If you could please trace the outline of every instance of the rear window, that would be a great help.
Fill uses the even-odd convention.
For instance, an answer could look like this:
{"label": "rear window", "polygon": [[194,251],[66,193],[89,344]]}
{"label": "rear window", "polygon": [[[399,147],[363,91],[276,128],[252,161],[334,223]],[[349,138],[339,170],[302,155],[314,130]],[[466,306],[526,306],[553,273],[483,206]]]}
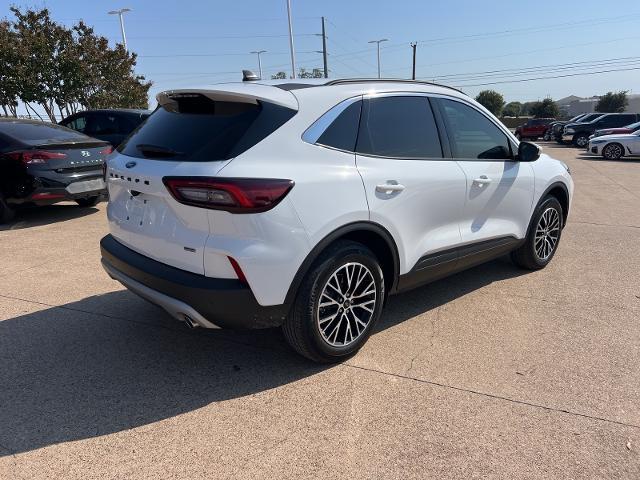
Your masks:
{"label": "rear window", "polygon": [[118,148],[119,152],[131,157],[200,162],[230,159],[242,153],[255,145],[271,134],[295,115],[296,111],[266,102],[255,104],[235,102],[214,101],[202,95],[191,95],[160,107]]}
{"label": "rear window", "polygon": [[0,122],[0,131],[9,137],[28,145],[53,144],[67,142],[86,142],[88,138],[84,135],[62,126],[53,124],[43,123]]}

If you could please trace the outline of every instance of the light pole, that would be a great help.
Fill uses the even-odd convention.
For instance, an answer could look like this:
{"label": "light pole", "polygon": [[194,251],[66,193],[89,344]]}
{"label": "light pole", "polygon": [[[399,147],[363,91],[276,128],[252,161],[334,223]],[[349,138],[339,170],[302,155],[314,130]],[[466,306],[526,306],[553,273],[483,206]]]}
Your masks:
{"label": "light pole", "polygon": [[296,79],[295,51],[294,48],[293,33],[291,11],[291,0],[286,0],[287,4],[288,23],[289,29],[289,35],[290,51],[291,59],[292,75],[291,79]]}
{"label": "light pole", "polygon": [[382,39],[369,41],[370,44],[375,43],[377,44],[377,60],[378,74],[378,78],[381,78],[380,65],[380,43],[388,41],[388,39],[384,38]]}
{"label": "light pole", "polygon": [[123,14],[132,10],[129,8],[120,8],[122,9],[109,11],[108,14],[116,15],[116,13],[119,17],[120,24],[122,36],[123,45],[126,51],[128,51],[126,38],[123,19]]}
{"label": "light pole", "polygon": [[252,51],[249,53],[253,54],[257,54],[258,60],[259,72],[259,76],[261,80],[263,76],[262,73],[261,55],[262,53],[266,53],[266,50],[261,50],[257,51]]}

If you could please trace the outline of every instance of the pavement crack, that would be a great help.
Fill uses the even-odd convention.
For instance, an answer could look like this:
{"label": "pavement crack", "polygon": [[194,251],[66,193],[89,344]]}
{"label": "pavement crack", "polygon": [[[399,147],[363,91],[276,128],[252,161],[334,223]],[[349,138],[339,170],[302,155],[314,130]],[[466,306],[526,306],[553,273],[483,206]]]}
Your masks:
{"label": "pavement crack", "polygon": [[343,362],[342,366],[407,380],[442,388],[466,393],[529,407],[588,419],[598,421],[619,425],[640,430],[640,425],[632,424],[612,419],[577,412],[562,408],[552,407],[512,398],[471,389],[447,384],[391,372],[387,372],[372,368],[364,367]]}

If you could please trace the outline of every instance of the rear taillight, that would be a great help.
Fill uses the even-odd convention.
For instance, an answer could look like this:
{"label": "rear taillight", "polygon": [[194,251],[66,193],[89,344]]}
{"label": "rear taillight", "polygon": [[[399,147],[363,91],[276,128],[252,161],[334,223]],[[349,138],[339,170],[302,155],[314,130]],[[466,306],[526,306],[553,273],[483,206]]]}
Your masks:
{"label": "rear taillight", "polygon": [[21,161],[26,165],[37,164],[44,164],[51,160],[66,159],[68,155],[62,152],[57,152],[38,150],[26,150],[24,151],[17,151],[6,154],[9,158]]}
{"label": "rear taillight", "polygon": [[108,155],[112,153],[113,151],[113,147],[110,145],[99,151],[99,154],[104,155]]}
{"label": "rear taillight", "polygon": [[280,179],[215,178],[202,177],[164,177],[163,182],[176,200],[181,203],[209,209],[223,210],[235,213],[253,213],[266,211],[274,207],[284,198],[294,185],[293,180]]}

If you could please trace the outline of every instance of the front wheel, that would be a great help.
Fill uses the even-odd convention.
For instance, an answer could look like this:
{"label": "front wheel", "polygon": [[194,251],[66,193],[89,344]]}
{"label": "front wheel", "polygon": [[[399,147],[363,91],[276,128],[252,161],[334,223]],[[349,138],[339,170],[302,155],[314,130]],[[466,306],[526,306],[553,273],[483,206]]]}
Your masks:
{"label": "front wheel", "polygon": [[316,362],[328,363],[341,361],[356,353],[367,340],[381,313],[385,297],[383,273],[375,255],[364,245],[350,241],[339,241],[322,254],[310,269],[302,283],[291,312],[283,326],[284,335],[290,345],[300,354]]}
{"label": "front wheel", "polygon": [[543,140],[548,141],[552,140],[551,139],[551,135],[548,131],[544,133]]}
{"label": "front wheel", "polygon": [[76,203],[81,207],[85,208],[87,207],[91,207],[95,206],[99,202],[100,198],[99,196],[93,196],[86,198],[82,198],[76,199]]}
{"label": "front wheel", "polygon": [[602,151],[602,155],[604,159],[611,160],[615,160],[620,159],[623,155],[624,151],[622,145],[615,143],[611,143],[613,144],[606,145]]}
{"label": "front wheel", "polygon": [[547,196],[537,207],[532,217],[528,230],[527,236],[522,246],[512,252],[512,260],[519,266],[531,270],[537,270],[546,267],[553,257],[559,244],[563,226],[563,212],[562,207],[558,200],[552,196]]}
{"label": "front wheel", "polygon": [[585,148],[587,145],[589,141],[588,136],[583,134],[580,134],[574,138],[574,143],[577,147],[581,148]]}

